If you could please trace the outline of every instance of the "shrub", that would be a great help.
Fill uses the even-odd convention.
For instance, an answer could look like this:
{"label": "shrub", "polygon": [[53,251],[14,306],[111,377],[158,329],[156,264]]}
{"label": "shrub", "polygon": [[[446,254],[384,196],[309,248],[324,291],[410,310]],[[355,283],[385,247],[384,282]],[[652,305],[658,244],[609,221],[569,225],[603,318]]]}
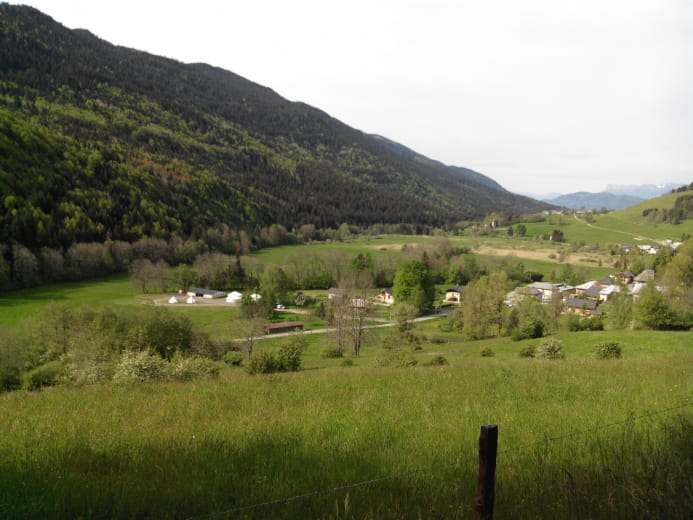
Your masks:
{"label": "shrub", "polygon": [[383,352],[380,356],[376,357],[376,366],[382,367],[405,368],[415,366],[418,362],[411,353],[401,349],[391,349]]}
{"label": "shrub", "polygon": [[527,345],[520,350],[519,355],[520,357],[525,358],[534,358],[536,355],[536,351],[535,346],[531,345]]}
{"label": "shrub", "polygon": [[574,314],[569,314],[566,319],[567,328],[572,332],[589,330],[592,331],[604,330],[604,324],[602,318],[598,316],[586,317],[580,317]]}
{"label": "shrub", "polygon": [[598,316],[592,316],[586,320],[586,330],[595,331],[599,331],[604,330],[604,324],[602,318]]}
{"label": "shrub", "polygon": [[429,337],[429,341],[434,344],[443,344],[448,342],[447,338],[444,336],[438,334],[434,334]]}
{"label": "shrub", "polygon": [[552,339],[547,339],[540,343],[536,350],[536,357],[547,359],[562,359],[566,356],[563,351],[562,343],[560,341]]}
{"label": "shrub", "polygon": [[229,365],[238,367],[242,365],[245,357],[241,352],[237,351],[228,351],[224,357],[224,361]]}
{"label": "shrub", "polygon": [[142,382],[151,382],[165,379],[167,374],[166,365],[166,361],[157,355],[153,355],[145,351],[139,352],[125,352],[122,356],[116,367],[113,380],[119,383]]}
{"label": "shrub", "polygon": [[62,374],[64,368],[62,363],[58,361],[52,361],[35,368],[24,375],[24,387],[30,390],[37,390],[45,386],[51,386],[57,384],[59,378]]}
{"label": "shrub", "polygon": [[345,367],[350,367],[354,366],[354,364],[353,360],[349,358],[346,358],[341,361],[340,366]]}
{"label": "shrub", "polygon": [[88,358],[81,358],[77,356],[68,355],[68,361],[65,370],[65,379],[72,384],[77,385],[94,384],[100,382],[107,381],[112,378],[112,364],[108,360]]}
{"label": "shrub", "polygon": [[605,341],[607,342],[602,342],[595,345],[595,354],[597,359],[616,359],[621,358],[622,352],[622,348],[620,343],[616,341]]}
{"label": "shrub", "polygon": [[263,374],[268,374],[278,372],[296,371],[300,370],[303,347],[301,343],[293,340],[282,346],[278,352],[262,351],[255,353],[250,357],[246,366],[246,370],[250,375]]}
{"label": "shrub", "polygon": [[251,375],[262,374],[268,374],[277,372],[279,369],[279,364],[275,354],[272,352],[265,350],[254,353],[250,356],[246,365],[245,366],[247,373]]}
{"label": "shrub", "polygon": [[544,336],[547,327],[545,323],[538,319],[531,319],[520,327],[514,330],[511,339],[514,341],[519,341],[525,339],[532,339]]}
{"label": "shrub", "polygon": [[481,357],[493,357],[496,355],[495,354],[491,348],[487,347],[485,348],[483,348],[480,353]]}
{"label": "shrub", "polygon": [[19,369],[16,367],[0,367],[0,392],[17,390],[21,388],[22,382]]}
{"label": "shrub", "polygon": [[219,365],[214,361],[208,358],[188,357],[177,355],[171,362],[168,367],[168,373],[172,379],[180,381],[189,381],[198,378],[206,378],[219,376]]}
{"label": "shrub", "polygon": [[278,358],[279,371],[296,371],[300,370],[301,364],[301,358],[303,347],[295,344],[288,344],[283,346],[279,349]]}
{"label": "shrub", "polygon": [[430,366],[442,366],[449,365],[449,363],[445,357],[441,355],[439,355],[426,362],[425,365]]}
{"label": "shrub", "polygon": [[294,299],[294,304],[300,307],[304,307],[309,305],[313,303],[313,298],[309,295],[302,292],[297,292]]}

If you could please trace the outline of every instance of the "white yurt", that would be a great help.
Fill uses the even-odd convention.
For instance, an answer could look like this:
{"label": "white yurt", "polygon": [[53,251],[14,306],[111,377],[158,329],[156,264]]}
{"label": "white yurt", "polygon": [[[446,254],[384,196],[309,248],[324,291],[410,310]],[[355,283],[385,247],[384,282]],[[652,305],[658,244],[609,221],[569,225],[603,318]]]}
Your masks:
{"label": "white yurt", "polygon": [[227,295],[226,300],[229,303],[237,303],[241,301],[242,299],[242,294],[237,291],[233,291]]}
{"label": "white yurt", "polygon": [[174,296],[171,296],[171,297],[168,301],[169,304],[176,304],[178,303],[178,299]]}
{"label": "white yurt", "polygon": [[197,303],[194,297],[190,296],[186,301],[186,303],[191,304]]}

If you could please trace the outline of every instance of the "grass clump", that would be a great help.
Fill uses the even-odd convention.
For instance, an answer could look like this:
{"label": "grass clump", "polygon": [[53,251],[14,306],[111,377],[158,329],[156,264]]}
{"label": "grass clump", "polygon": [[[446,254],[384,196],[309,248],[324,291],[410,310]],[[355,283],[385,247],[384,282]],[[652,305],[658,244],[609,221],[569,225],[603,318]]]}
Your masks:
{"label": "grass clump", "polygon": [[556,359],[564,359],[565,355],[562,344],[559,340],[551,339],[546,339],[540,343],[536,350],[536,357],[555,360]]}
{"label": "grass clump", "polygon": [[620,343],[616,341],[607,341],[599,343],[594,346],[595,351],[595,355],[597,359],[617,359],[621,358],[622,354],[622,347]]}
{"label": "grass clump", "polygon": [[335,346],[331,346],[324,349],[321,354],[321,357],[325,359],[335,359],[343,357],[343,350]]}
{"label": "grass clump", "polygon": [[445,357],[441,355],[437,355],[427,362],[424,364],[427,366],[445,366],[449,365],[449,363]]}
{"label": "grass clump", "polygon": [[491,348],[487,347],[485,348],[483,348],[480,352],[481,357],[494,357],[495,355],[494,351]]}
{"label": "grass clump", "polygon": [[534,358],[536,355],[536,347],[533,345],[527,345],[520,350],[519,355],[522,358]]}

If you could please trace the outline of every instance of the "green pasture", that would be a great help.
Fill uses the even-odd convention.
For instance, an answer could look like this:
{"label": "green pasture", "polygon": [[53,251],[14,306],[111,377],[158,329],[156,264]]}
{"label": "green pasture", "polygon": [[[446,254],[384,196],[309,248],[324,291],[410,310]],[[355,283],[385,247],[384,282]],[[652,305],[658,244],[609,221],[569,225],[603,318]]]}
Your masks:
{"label": "green pasture", "polygon": [[[685,519],[690,515],[690,440],[693,430],[691,407],[693,353],[689,334],[635,331],[617,336],[626,343],[622,360],[600,361],[588,355],[592,342],[609,337],[609,333],[578,333],[563,337],[567,359],[557,361],[518,358],[519,343],[506,341],[423,345],[422,357],[438,352],[450,361],[447,366],[400,369],[373,368],[376,346],[365,348],[355,367],[253,377],[228,367],[217,380],[124,386],[53,387],[40,392],[17,391],[0,395],[0,475],[0,515],[6,519],[111,518],[226,518],[473,518],[477,463],[477,440],[481,424],[500,425],[495,511],[498,518],[620,518]],[[481,345],[491,345],[497,353],[492,359],[478,356]],[[326,492],[284,503],[281,499],[320,491]],[[419,330],[437,330],[436,322],[426,322]],[[236,509],[272,501],[277,503],[240,511]],[[377,478],[372,484],[344,487]]]}
{"label": "green pasture", "polygon": [[306,252],[322,252],[341,251],[355,256],[360,253],[370,253],[376,256],[388,251],[400,252],[404,245],[410,246],[418,244],[432,244],[434,240],[433,236],[413,235],[382,235],[372,236],[365,235],[341,241],[317,242],[309,244],[269,247],[253,252],[250,256],[261,260],[267,263],[276,263],[280,265],[286,261],[287,257],[296,254],[300,255]]}
{"label": "green pasture", "polygon": [[109,304],[116,305],[133,305],[145,301],[129,282],[129,274],[120,274],[104,278],[75,282],[48,284],[32,288],[5,292],[0,292],[0,325],[15,325],[24,319],[34,317],[52,303],[65,304],[72,306]]}

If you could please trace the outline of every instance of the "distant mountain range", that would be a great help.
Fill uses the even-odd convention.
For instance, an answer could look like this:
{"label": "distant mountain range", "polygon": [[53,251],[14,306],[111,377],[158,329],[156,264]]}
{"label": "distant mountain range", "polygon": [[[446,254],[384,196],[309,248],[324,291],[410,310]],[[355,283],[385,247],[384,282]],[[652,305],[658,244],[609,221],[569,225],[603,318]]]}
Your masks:
{"label": "distant mountain range", "polygon": [[251,231],[276,224],[292,229],[309,223],[321,229],[346,223],[361,226],[407,223],[415,228],[450,225],[461,220],[481,218],[492,212],[530,213],[552,206],[509,192],[486,175],[464,168],[447,166],[382,137],[365,134],[304,103],[289,102],[270,89],[206,64],[186,64],[107,43],[85,30],[70,30],[33,8],[0,3],[0,200],[5,203],[0,215],[0,243],[18,241],[30,248],[65,246],[80,242],[178,236],[195,240],[226,229]]}
{"label": "distant mountain range", "polygon": [[534,196],[538,199],[555,205],[572,209],[599,209],[606,208],[610,210],[621,210],[635,205],[645,200],[657,197],[679,187],[680,183],[668,183],[656,185],[652,184],[638,185],[609,185],[606,190],[598,193],[586,192],[578,192],[566,194],[560,194],[554,193]]}

